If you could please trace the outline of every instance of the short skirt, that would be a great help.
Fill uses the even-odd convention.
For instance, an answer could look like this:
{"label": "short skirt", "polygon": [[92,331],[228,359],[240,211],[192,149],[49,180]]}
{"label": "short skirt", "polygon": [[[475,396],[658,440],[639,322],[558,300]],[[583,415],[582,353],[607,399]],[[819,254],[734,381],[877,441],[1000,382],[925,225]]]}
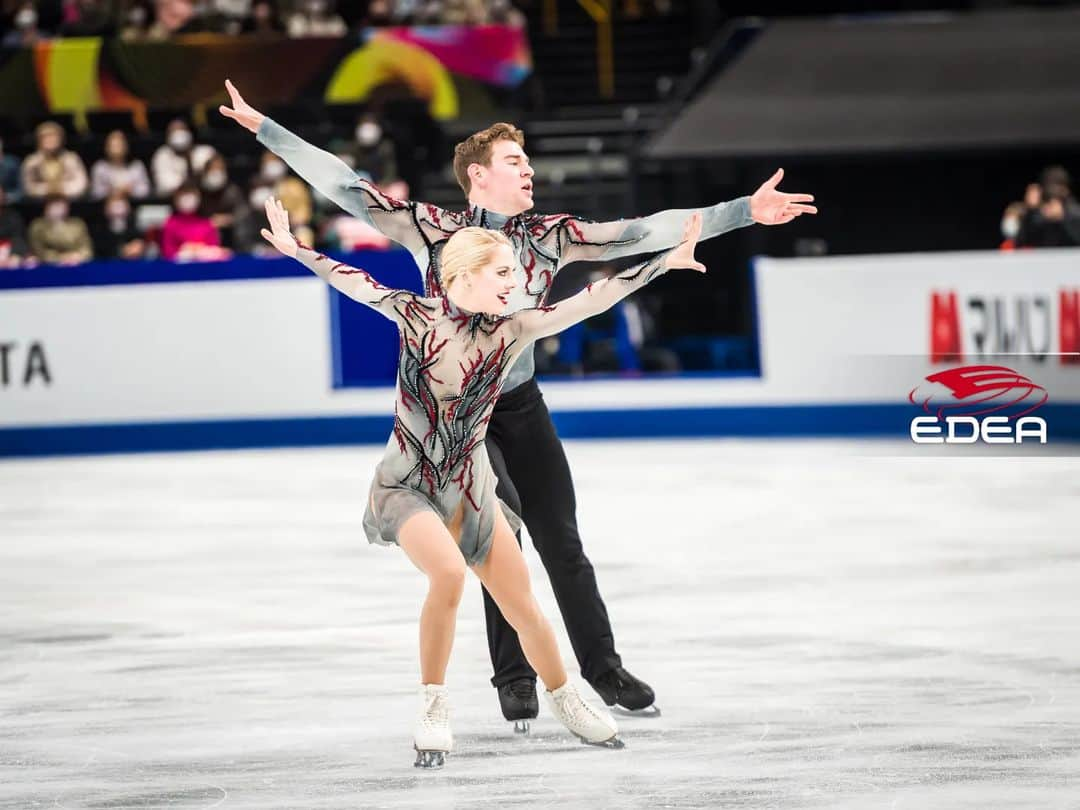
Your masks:
{"label": "short skirt", "polygon": [[521,518],[495,495],[497,480],[488,460],[486,451],[481,445],[473,458],[471,501],[456,483],[450,483],[432,495],[401,482],[400,474],[391,469],[399,466],[401,459],[385,459],[377,466],[367,502],[362,525],[370,543],[396,546],[401,527],[412,515],[425,510],[431,510],[447,526],[461,508],[461,527],[458,544],[466,563],[472,566],[483,562],[492,546],[496,510],[501,509],[514,533],[521,528]]}

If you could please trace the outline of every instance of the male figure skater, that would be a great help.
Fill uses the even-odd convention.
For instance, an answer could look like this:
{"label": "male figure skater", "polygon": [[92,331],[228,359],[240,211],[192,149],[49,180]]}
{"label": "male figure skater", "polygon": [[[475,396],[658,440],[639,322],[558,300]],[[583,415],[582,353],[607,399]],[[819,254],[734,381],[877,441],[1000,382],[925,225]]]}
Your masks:
{"label": "male figure skater", "polygon": [[[525,213],[533,209],[532,172],[521,131],[509,124],[496,124],[467,138],[455,147],[454,172],[470,204],[465,212],[450,212],[429,204],[392,199],[332,154],[312,146],[247,104],[229,80],[225,83],[233,107],[221,106],[219,111],[257,135],[259,142],[282,158],[302,178],[353,216],[361,218],[410,251],[425,278],[425,294],[440,295],[440,252],[450,236],[462,227],[477,226],[499,230],[509,237],[519,264],[508,311],[543,305],[556,272],[565,265],[578,260],[602,261],[671,248],[680,241],[690,210],[667,210],[640,219],[595,223],[565,214],[547,216]],[[583,675],[607,704],[631,711],[655,710],[653,688],[623,668],[592,565],[584,554],[577,527],[574,489],[566,457],[534,376],[532,348],[524,352],[509,374],[490,421],[486,443],[492,466],[499,480],[497,493],[523,520],[546,569]],[[528,731],[528,720],[537,716],[536,673],[529,667],[515,633],[484,590],[489,646],[501,708],[517,730]],[[816,214],[811,195],[782,193],[776,188],[784,173],[780,169],[752,195],[702,209],[704,240],[753,223],[784,224],[805,213]]]}

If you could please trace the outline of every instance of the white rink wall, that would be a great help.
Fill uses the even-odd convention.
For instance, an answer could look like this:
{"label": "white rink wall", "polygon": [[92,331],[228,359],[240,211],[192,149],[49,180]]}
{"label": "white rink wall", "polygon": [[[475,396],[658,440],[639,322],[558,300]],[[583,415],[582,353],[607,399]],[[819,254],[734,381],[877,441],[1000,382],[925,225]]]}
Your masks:
{"label": "white rink wall", "polygon": [[[1080,406],[1080,365],[1064,363],[1073,315],[1068,303],[1080,292],[1080,249],[1035,252],[916,254],[781,260],[758,258],[754,268],[761,375],[552,382],[542,384],[549,408],[573,423],[571,435],[670,435],[663,424],[683,420],[681,435],[691,435],[699,422],[703,433],[741,432],[753,409],[795,409],[799,415],[788,432],[842,434],[851,408],[909,408],[907,393],[928,374],[943,367],[931,359],[933,295],[954,297],[964,363],[991,361],[1017,369],[1046,388],[1054,406]],[[54,450],[62,450],[75,431],[108,428],[150,430],[156,425],[256,421],[275,424],[272,431],[256,431],[241,445],[305,444],[318,420],[339,419],[343,430],[309,443],[381,440],[394,402],[391,388],[333,388],[332,328],[327,288],[315,277],[280,278],[0,289],[0,344],[4,345],[0,408],[0,455],[30,453],[44,430],[66,431]],[[191,431],[179,446],[222,446]],[[344,427],[349,421],[366,426],[357,433]],[[126,449],[141,449],[131,438]]]}

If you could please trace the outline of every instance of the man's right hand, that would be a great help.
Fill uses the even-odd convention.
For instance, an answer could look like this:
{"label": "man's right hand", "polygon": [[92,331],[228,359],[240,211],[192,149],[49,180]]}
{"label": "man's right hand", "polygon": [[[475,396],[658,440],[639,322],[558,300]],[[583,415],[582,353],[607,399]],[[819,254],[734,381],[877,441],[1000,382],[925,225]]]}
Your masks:
{"label": "man's right hand", "polygon": [[230,80],[226,79],[225,84],[226,89],[230,96],[233,108],[223,105],[219,106],[219,111],[223,116],[233,119],[253,133],[257,132],[265,116],[245,102],[243,98]]}

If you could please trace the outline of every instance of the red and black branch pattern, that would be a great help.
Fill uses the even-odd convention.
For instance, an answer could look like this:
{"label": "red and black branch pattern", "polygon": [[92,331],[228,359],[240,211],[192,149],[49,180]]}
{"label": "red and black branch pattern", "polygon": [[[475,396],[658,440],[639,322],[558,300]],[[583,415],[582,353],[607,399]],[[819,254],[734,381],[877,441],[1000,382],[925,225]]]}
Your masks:
{"label": "red and black branch pattern", "polygon": [[[439,337],[436,331],[426,328],[426,324],[418,324],[419,333],[402,338],[398,378],[401,403],[408,414],[395,414],[394,435],[400,451],[415,462],[399,482],[432,495],[455,483],[475,510],[479,510],[478,496],[474,489],[474,452],[482,442],[491,413],[501,389],[503,375],[509,363],[514,342],[501,339],[496,347],[485,350],[478,346],[458,363],[462,379],[455,394],[439,396],[439,389],[448,389],[447,383],[433,373],[450,342],[450,337]],[[451,312],[447,322],[453,325],[456,336],[474,338],[480,333],[491,338],[505,319]]]}
{"label": "red and black branch pattern", "polygon": [[471,206],[464,212],[451,212],[433,205],[400,200],[385,194],[368,181],[360,180],[355,188],[367,197],[367,213],[386,236],[403,244],[410,242],[409,236],[419,235],[428,254],[424,283],[425,295],[438,298],[444,293],[439,274],[442,248],[453,234],[464,227],[473,226],[500,230],[512,240],[525,276],[524,290],[536,306],[543,303],[566,250],[570,246],[591,248],[592,258],[599,258],[611,247],[631,245],[644,237],[645,232],[627,236],[624,226],[606,227],[602,230],[621,234],[618,238],[600,240],[588,238],[582,228],[586,223],[568,214],[522,214],[509,218],[499,227],[490,222],[488,211]]}

